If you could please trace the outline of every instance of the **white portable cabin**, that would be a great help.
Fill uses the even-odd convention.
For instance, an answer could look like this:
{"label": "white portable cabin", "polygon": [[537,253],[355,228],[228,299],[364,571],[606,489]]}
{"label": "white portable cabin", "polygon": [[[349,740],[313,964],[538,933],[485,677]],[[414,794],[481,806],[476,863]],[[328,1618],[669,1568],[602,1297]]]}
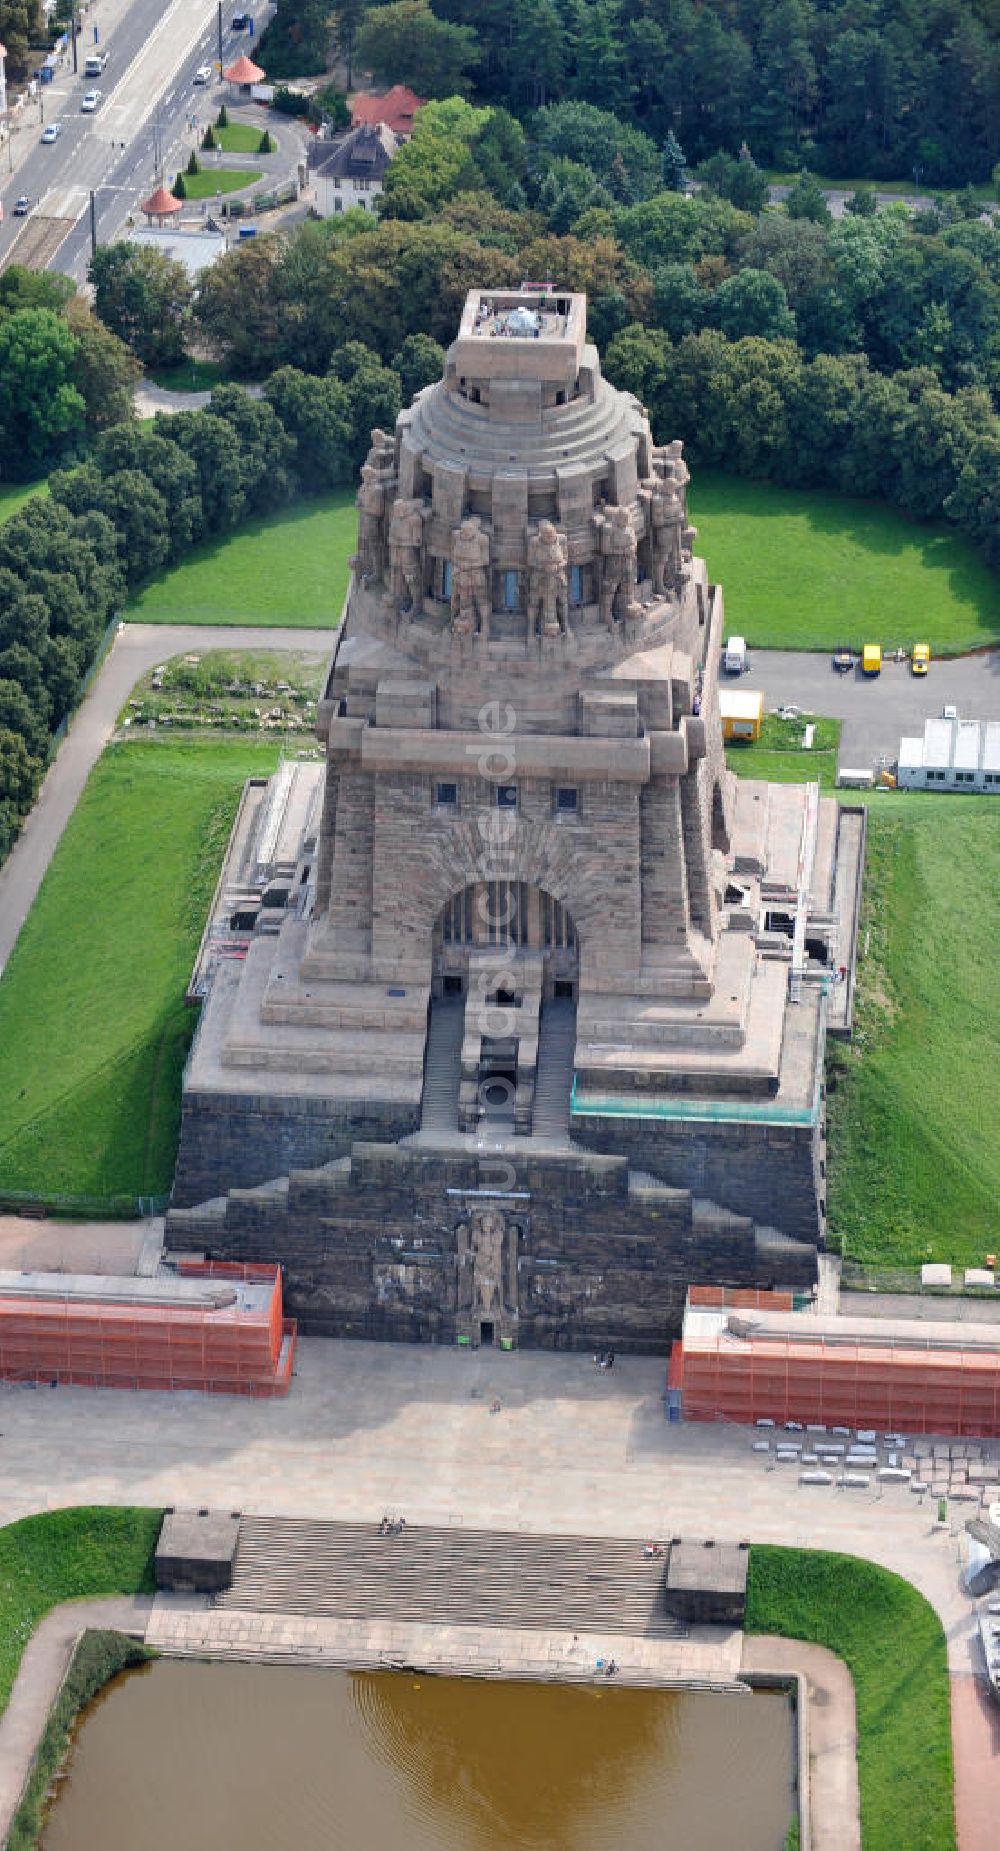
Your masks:
{"label": "white portable cabin", "polygon": [[1000,792],[1000,720],[964,721],[957,717],[940,716],[926,720],[922,737],[910,736],[901,739],[897,767],[897,785],[904,789],[949,790],[960,792]]}

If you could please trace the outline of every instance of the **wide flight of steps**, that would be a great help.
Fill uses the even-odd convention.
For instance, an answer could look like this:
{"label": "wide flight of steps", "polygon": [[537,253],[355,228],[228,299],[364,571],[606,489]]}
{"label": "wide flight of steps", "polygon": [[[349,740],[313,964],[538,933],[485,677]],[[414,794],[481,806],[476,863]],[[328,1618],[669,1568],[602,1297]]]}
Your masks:
{"label": "wide flight of steps", "polygon": [[532,1122],[532,1137],[568,1142],[569,1113],[576,1037],[576,1006],[571,1000],[558,999],[546,1002],[541,1013],[535,1091]]}
{"label": "wide flight of steps", "polygon": [[379,1535],[377,1524],[244,1516],[241,1521],[232,1588],[214,1598],[216,1606],[303,1615],[554,1631],[605,1632],[661,1639],[686,1638],[688,1628],[663,1610],[664,1557],[645,1559],[642,1541],[552,1536],[418,1526],[390,1536]]}
{"label": "wide flight of steps", "polygon": [[431,1009],[426,1051],[421,1120],[421,1132],[456,1134],[458,1126],[458,1102],[462,1038],[464,1026],[464,999],[447,998],[434,1002]]}

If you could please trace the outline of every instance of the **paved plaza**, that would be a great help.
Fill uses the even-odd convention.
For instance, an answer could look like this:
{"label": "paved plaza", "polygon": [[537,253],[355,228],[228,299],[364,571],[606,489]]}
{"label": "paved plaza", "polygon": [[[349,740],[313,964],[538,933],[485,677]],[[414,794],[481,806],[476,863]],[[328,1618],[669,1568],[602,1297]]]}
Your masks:
{"label": "paved plaza", "polygon": [[375,1521],[388,1508],[412,1522],[611,1536],[699,1535],[835,1549],[870,1558],[905,1575],[934,1604],[945,1629],[955,1697],[956,1784],[962,1851],[989,1851],[1000,1802],[1000,1757],[981,1754],[991,1727],[979,1695],[972,1607],[960,1582],[959,1515],[943,1530],[936,1522],[936,1505],[894,1483],[859,1491],[799,1486],[796,1474],[751,1451],[753,1435],[745,1428],[669,1425],[663,1415],[664,1362],[629,1358],[600,1373],[587,1356],[385,1345],[306,1339],[289,1399],[263,1402],[207,1395],[0,1387],[0,1522],[69,1503],[207,1504],[246,1511]]}

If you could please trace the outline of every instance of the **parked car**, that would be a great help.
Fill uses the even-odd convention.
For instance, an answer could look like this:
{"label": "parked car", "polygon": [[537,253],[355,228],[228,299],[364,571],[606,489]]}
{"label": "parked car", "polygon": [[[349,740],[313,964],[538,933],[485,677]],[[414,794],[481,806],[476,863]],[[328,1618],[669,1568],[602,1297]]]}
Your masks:
{"label": "parked car", "polygon": [[911,657],[911,670],[914,676],[925,676],[928,671],[930,659],[930,652],[929,645],[922,643],[914,644]]}
{"label": "parked car", "polygon": [[102,98],[102,92],[96,89],[92,89],[84,94],[81,103],[81,113],[93,113],[98,109]]}
{"label": "parked car", "polygon": [[207,63],[199,66],[194,74],[193,82],[197,85],[207,85],[212,81],[213,71],[212,65]]}
{"label": "parked car", "polygon": [[723,656],[723,669],[728,674],[741,675],[749,669],[750,660],[745,639],[741,636],[732,636],[725,645]]}
{"label": "parked car", "polygon": [[52,144],[58,139],[62,131],[62,125],[60,121],[54,121],[46,125],[41,136],[41,142],[44,144]]}
{"label": "parked car", "polygon": [[837,673],[847,673],[854,669],[855,658],[851,649],[847,647],[840,647],[833,653],[832,664]]}
{"label": "parked car", "polygon": [[29,196],[25,195],[21,195],[16,199],[13,209],[13,216],[25,216],[29,214],[31,207],[31,202]]}
{"label": "parked car", "polygon": [[231,24],[233,31],[244,31],[249,29],[251,20],[251,16],[244,12],[238,12],[233,15]]}
{"label": "parked car", "polygon": [[882,666],[882,651],[880,645],[871,643],[863,646],[861,661],[862,674],[869,677],[879,676]]}

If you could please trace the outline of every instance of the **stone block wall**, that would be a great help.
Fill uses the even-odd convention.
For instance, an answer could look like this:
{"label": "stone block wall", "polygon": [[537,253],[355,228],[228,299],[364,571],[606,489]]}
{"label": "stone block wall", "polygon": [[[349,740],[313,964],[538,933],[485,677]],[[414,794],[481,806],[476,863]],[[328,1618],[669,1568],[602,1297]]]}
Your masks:
{"label": "stone block wall", "polygon": [[177,1207],[193,1206],[234,1189],[255,1187],[299,1169],[319,1166],[346,1155],[358,1138],[396,1139],[418,1129],[421,1107],[385,1102],[332,1103],[321,1098],[283,1097],[274,1093],[256,1097],[188,1092],[183,1096],[180,1139],[172,1202]]}
{"label": "stone block wall", "polygon": [[672,1121],[587,1114],[572,1120],[572,1138],[587,1148],[624,1156],[665,1182],[711,1200],[762,1225],[775,1227],[794,1239],[819,1245],[825,1229],[825,1187],[819,1174],[823,1126],[787,1126],[753,1122]]}

